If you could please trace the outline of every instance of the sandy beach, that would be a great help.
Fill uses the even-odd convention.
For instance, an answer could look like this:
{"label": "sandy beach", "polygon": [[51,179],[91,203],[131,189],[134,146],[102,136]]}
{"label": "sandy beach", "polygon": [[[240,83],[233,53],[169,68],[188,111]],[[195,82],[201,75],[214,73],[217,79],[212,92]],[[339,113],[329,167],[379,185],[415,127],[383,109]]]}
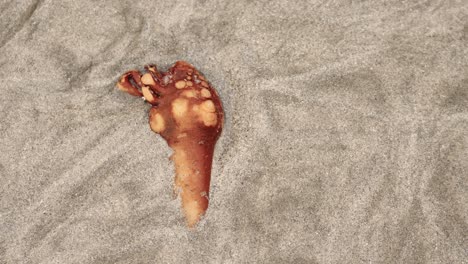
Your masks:
{"label": "sandy beach", "polygon": [[[248,0],[232,1],[187,0],[177,1],[100,1],[0,0],[0,263],[317,263],[468,263],[468,1],[252,1]],[[119,91],[115,85],[121,73],[153,63],[164,71],[178,60],[186,60],[198,68],[218,91],[224,105],[225,125],[214,154],[209,209],[195,230],[187,229],[179,200],[173,197],[174,167],[169,158],[172,152],[163,139],[151,131],[148,125],[149,106],[142,100]]]}

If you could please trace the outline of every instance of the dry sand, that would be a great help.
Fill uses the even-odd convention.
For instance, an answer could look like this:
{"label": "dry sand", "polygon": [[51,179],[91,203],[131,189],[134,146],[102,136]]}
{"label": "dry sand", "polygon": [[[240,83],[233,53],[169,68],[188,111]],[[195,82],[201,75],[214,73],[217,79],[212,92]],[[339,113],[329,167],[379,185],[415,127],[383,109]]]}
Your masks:
{"label": "dry sand", "polygon": [[[467,263],[468,255],[468,1],[247,1],[100,1],[0,0],[0,263],[361,263]],[[118,91],[114,86],[118,76],[126,70],[154,62],[164,69],[177,60],[187,60],[199,68],[219,91],[225,106],[226,126],[217,148],[214,162],[210,209],[196,231],[186,229],[178,201],[172,198],[173,168],[168,158],[172,152],[162,139],[150,131],[147,121],[148,106],[141,100]]]}

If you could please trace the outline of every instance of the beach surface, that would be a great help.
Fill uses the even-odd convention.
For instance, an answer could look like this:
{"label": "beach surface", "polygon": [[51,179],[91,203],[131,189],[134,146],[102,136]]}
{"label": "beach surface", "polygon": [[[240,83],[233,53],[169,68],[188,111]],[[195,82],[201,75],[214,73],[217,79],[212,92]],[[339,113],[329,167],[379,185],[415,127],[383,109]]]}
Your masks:
{"label": "beach surface", "polygon": [[[0,263],[317,263],[468,263],[468,1],[398,1],[210,1],[206,0],[156,1],[100,1],[0,0]],[[163,139],[151,131],[148,124],[148,104],[115,88],[119,75],[153,62],[163,71],[178,60],[186,60],[199,69],[219,92],[225,111],[225,127],[216,147],[213,165],[209,210],[194,231],[186,227],[179,200],[173,197],[174,168],[169,158],[172,152]]]}

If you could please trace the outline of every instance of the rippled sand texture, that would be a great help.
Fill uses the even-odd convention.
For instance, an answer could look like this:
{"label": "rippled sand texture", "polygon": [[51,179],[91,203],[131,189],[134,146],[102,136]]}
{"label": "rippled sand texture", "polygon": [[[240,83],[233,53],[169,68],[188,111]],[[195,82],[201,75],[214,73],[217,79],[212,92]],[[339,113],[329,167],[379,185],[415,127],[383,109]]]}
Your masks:
{"label": "rippled sand texture", "polygon": [[[245,1],[30,1],[3,1],[0,5],[0,263],[389,263],[462,263],[467,260],[468,234],[468,1]],[[148,106],[141,100],[118,91],[115,86],[118,77],[126,70],[152,62],[164,69],[177,60],[189,61],[205,74],[222,97],[226,116],[225,128],[217,146],[213,167],[209,210],[195,232],[186,228],[179,202],[172,194],[174,170],[168,158],[172,153],[163,140],[150,131],[147,118]]]}

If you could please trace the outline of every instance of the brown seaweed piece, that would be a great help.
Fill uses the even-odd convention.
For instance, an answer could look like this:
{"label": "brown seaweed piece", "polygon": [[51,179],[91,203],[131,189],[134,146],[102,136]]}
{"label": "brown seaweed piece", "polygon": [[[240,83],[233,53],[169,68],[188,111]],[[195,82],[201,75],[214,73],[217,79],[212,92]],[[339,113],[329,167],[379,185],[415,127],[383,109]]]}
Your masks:
{"label": "brown seaweed piece", "polygon": [[224,119],[224,115],[221,102],[217,93],[200,73],[190,64],[184,61],[178,61],[166,72],[160,73],[154,65],[144,66],[148,73],[142,74],[136,70],[129,71],[122,75],[116,87],[135,96],[143,96],[146,101],[152,105],[149,115],[149,123],[152,130],[163,137],[174,152],[171,158],[174,162],[176,174],[175,179],[175,190],[180,194],[183,210],[189,227],[194,227],[205,213],[208,207],[211,171],[214,148],[222,130]]}

